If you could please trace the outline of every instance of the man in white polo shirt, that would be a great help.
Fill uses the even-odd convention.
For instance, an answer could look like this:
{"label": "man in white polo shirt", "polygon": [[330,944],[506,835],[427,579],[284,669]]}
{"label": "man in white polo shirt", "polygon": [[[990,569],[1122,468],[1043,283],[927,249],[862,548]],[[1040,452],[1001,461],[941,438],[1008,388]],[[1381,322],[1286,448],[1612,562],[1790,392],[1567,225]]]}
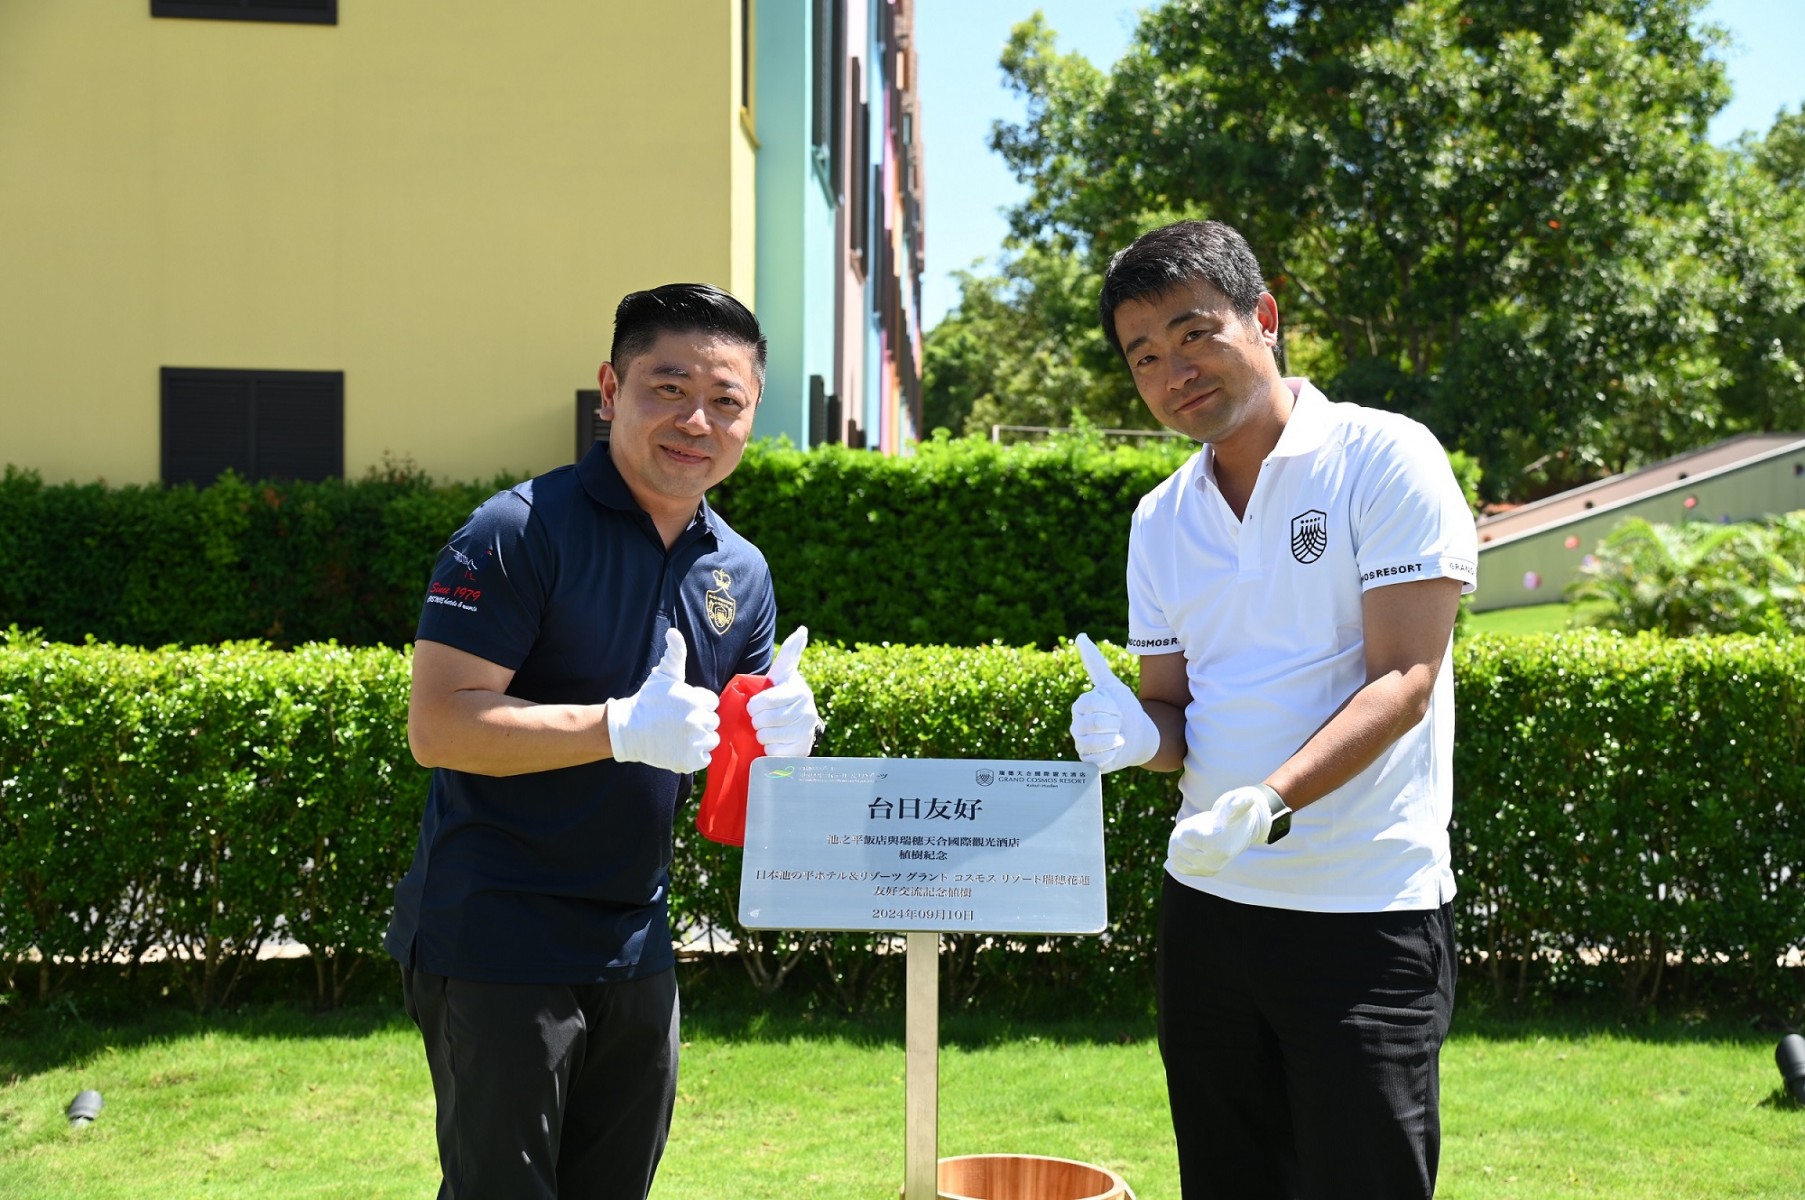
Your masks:
{"label": "man in white polo shirt", "polygon": [[1459,597],[1475,583],[1475,527],[1442,449],[1424,426],[1395,414],[1330,401],[1306,380],[1283,378],[1276,357],[1279,314],[1246,241],[1226,224],[1185,221],[1147,233],[1113,259],[1101,290],[1100,319],[1155,418],[1205,445],[1139,504],[1128,550],[1129,649],[1140,656],[1139,696],[1115,678],[1086,635],[1077,639],[1094,687],[1074,702],[1072,732],[1079,755],[1109,771],[1136,765],[1183,772],[1160,915],[1157,976],[1159,1031],[1186,1198],[1429,1197],[1434,1189],[1440,1142],[1438,1056],[1451,1016],[1455,973],[1449,829],[1454,688],[1448,654]]}

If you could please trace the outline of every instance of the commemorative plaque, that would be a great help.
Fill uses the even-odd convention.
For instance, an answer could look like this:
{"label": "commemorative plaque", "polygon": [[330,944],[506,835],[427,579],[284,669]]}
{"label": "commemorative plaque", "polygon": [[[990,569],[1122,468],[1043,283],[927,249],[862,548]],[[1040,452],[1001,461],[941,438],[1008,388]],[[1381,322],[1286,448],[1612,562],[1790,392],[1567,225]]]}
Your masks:
{"label": "commemorative plaque", "polygon": [[1092,763],[1064,761],[829,758],[763,758],[752,764],[738,917],[748,929],[1096,934],[1107,926],[1100,773]]}

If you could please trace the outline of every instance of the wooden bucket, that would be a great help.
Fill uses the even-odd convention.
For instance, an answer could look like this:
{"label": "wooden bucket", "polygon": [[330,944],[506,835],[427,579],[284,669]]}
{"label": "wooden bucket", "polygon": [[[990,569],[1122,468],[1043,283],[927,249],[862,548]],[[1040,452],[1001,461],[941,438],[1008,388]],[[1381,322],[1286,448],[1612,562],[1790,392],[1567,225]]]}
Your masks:
{"label": "wooden bucket", "polygon": [[941,1158],[938,1164],[938,1190],[941,1200],[1133,1200],[1133,1194],[1123,1179],[1111,1170],[1071,1160],[1024,1154],[986,1154]]}

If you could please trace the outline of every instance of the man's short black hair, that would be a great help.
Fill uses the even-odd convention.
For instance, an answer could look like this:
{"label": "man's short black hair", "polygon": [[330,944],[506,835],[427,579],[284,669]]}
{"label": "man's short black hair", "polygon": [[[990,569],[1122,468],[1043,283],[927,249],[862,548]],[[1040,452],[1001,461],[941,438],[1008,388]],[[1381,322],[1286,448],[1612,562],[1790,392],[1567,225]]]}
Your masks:
{"label": "man's short black hair", "polygon": [[663,284],[653,289],[629,293],[617,305],[610,359],[617,373],[624,374],[629,360],[648,351],[663,333],[710,333],[752,348],[756,383],[763,388],[768,345],[755,316],[731,294],[710,284]]}
{"label": "man's short black hair", "polygon": [[1200,281],[1209,283],[1226,296],[1237,315],[1245,319],[1253,316],[1266,285],[1257,260],[1245,239],[1235,228],[1217,221],[1183,220],[1149,231],[1113,256],[1105,273],[1098,310],[1107,340],[1119,354],[1123,349],[1113,321],[1116,310],[1123,302],[1156,298],[1179,286]]}

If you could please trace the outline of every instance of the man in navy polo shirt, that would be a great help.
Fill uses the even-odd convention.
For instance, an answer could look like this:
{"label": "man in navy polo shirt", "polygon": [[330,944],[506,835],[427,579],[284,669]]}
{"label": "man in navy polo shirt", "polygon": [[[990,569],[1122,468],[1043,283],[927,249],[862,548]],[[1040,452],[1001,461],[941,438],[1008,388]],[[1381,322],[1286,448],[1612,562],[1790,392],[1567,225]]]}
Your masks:
{"label": "man in navy polo shirt", "polygon": [[1330,401],[1304,378],[1284,378],[1277,362],[1278,310],[1245,239],[1220,222],[1184,221],[1147,233],[1111,261],[1101,293],[1101,323],[1154,417],[1204,446],[1139,504],[1129,536],[1129,650],[1141,657],[1138,695],[1117,679],[1087,637],[1077,639],[1094,687],[1074,702],[1072,732],[1079,755],[1109,771],[1136,765],[1181,772],[1181,806],[1168,848],[1157,944],[1158,1026],[1185,1197],[1279,1200],[1326,1197],[1425,1198],[1434,1191],[1440,1141],[1438,1055],[1450,1021],[1454,984],[1451,858],[1453,684],[1448,652],[1460,594],[1473,589],[1477,546],[1473,521],[1442,449],[1424,426],[1396,414]]}
{"label": "man in navy polo shirt", "polygon": [[674,1104],[679,1035],[668,900],[674,812],[718,741],[717,696],[734,674],[769,672],[774,682],[747,705],[766,754],[807,755],[820,724],[811,691],[797,668],[808,635],[799,627],[772,661],[776,608],[765,558],[709,508],[703,495],[739,465],[762,387],[766,344],[750,311],[719,288],[682,283],[627,295],[617,308],[610,360],[600,368],[601,410],[611,434],[575,464],[525,482],[484,502],[441,552],[428,588],[414,652],[408,740],[417,760],[435,769],[414,860],[400,885],[385,946],[401,965],[407,1010],[422,1032],[436,1097],[443,1198],[645,1198],[662,1153]]}

